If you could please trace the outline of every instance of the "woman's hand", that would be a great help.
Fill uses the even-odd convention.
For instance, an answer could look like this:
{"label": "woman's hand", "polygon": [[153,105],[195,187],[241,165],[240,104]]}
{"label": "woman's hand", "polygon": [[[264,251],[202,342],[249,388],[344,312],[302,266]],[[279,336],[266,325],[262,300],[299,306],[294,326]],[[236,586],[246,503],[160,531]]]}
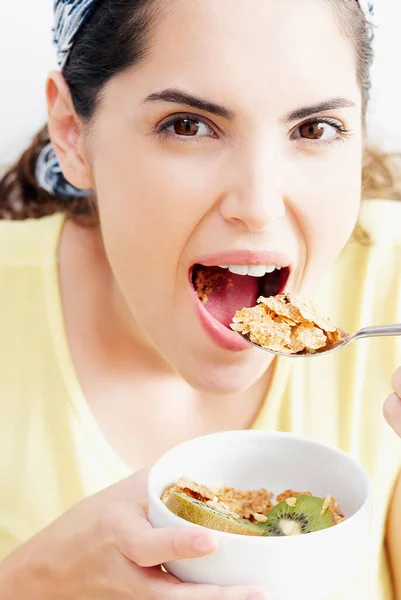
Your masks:
{"label": "woman's hand", "polygon": [[387,399],[384,406],[384,414],[386,419],[390,426],[394,429],[397,434],[401,437],[401,367],[395,373],[392,380],[392,385],[394,392]]}
{"label": "woman's hand", "polygon": [[20,600],[28,597],[32,600],[123,600],[247,600],[264,598],[255,587],[226,587],[184,584],[161,570],[159,565],[169,561],[203,556],[212,553],[217,547],[212,533],[194,527],[153,529],[145,517],[144,502],[146,495],[146,474],[141,472],[82,502],[50,526],[17,550],[0,564],[0,587],[2,600]]}

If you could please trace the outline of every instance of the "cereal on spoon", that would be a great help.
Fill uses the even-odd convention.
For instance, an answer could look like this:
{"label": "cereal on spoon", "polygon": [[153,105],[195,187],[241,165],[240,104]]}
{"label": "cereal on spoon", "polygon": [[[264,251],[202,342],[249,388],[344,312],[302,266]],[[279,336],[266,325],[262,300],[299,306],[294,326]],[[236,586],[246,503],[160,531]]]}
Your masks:
{"label": "cereal on spoon", "polygon": [[250,308],[244,308],[236,312],[231,324],[231,328],[259,346],[284,354],[309,354],[328,349],[343,339],[343,334],[311,301],[301,297],[286,293],[266,298],[259,296],[257,306]]}

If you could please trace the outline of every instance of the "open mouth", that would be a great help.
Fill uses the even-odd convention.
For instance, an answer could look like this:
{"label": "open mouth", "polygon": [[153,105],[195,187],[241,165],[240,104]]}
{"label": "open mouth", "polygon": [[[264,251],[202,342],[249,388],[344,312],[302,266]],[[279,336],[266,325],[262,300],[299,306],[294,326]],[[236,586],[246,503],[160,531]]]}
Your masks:
{"label": "open mouth", "polygon": [[290,268],[273,265],[243,265],[205,266],[201,264],[195,264],[190,271],[190,280],[198,298],[210,315],[228,329],[237,310],[255,306],[260,295],[267,297],[283,293],[290,275]]}

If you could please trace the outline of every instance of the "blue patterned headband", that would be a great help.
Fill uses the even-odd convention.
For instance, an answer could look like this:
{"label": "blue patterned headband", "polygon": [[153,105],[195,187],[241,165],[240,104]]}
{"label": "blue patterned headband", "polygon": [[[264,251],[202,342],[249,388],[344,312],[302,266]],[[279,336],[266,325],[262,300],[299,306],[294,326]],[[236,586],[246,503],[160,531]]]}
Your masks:
{"label": "blue patterned headband", "polygon": [[[91,16],[98,0],[54,0],[55,25],[53,30],[54,34],[54,41],[57,51],[58,64],[61,71],[66,65],[70,52],[78,33]],[[36,176],[39,186],[53,196],[86,197],[91,194],[91,190],[80,190],[68,183],[64,177],[52,144],[48,143],[39,155],[36,167]],[[364,12],[369,22],[374,14],[373,0],[356,0]]]}

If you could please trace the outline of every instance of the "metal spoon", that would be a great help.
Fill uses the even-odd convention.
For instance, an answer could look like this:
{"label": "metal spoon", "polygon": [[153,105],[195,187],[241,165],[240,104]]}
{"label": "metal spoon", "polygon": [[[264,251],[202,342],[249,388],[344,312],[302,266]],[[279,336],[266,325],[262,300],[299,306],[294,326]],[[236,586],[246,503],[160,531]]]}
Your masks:
{"label": "metal spoon", "polygon": [[354,334],[347,334],[341,331],[344,335],[344,338],[340,341],[327,347],[322,348],[313,353],[297,354],[291,354],[274,351],[252,342],[245,336],[239,333],[248,343],[260,349],[277,356],[281,356],[299,358],[313,357],[314,356],[330,353],[343,347],[356,340],[364,338],[375,337],[396,336],[401,335],[401,324],[387,324],[389,325],[374,326],[363,328]]}

